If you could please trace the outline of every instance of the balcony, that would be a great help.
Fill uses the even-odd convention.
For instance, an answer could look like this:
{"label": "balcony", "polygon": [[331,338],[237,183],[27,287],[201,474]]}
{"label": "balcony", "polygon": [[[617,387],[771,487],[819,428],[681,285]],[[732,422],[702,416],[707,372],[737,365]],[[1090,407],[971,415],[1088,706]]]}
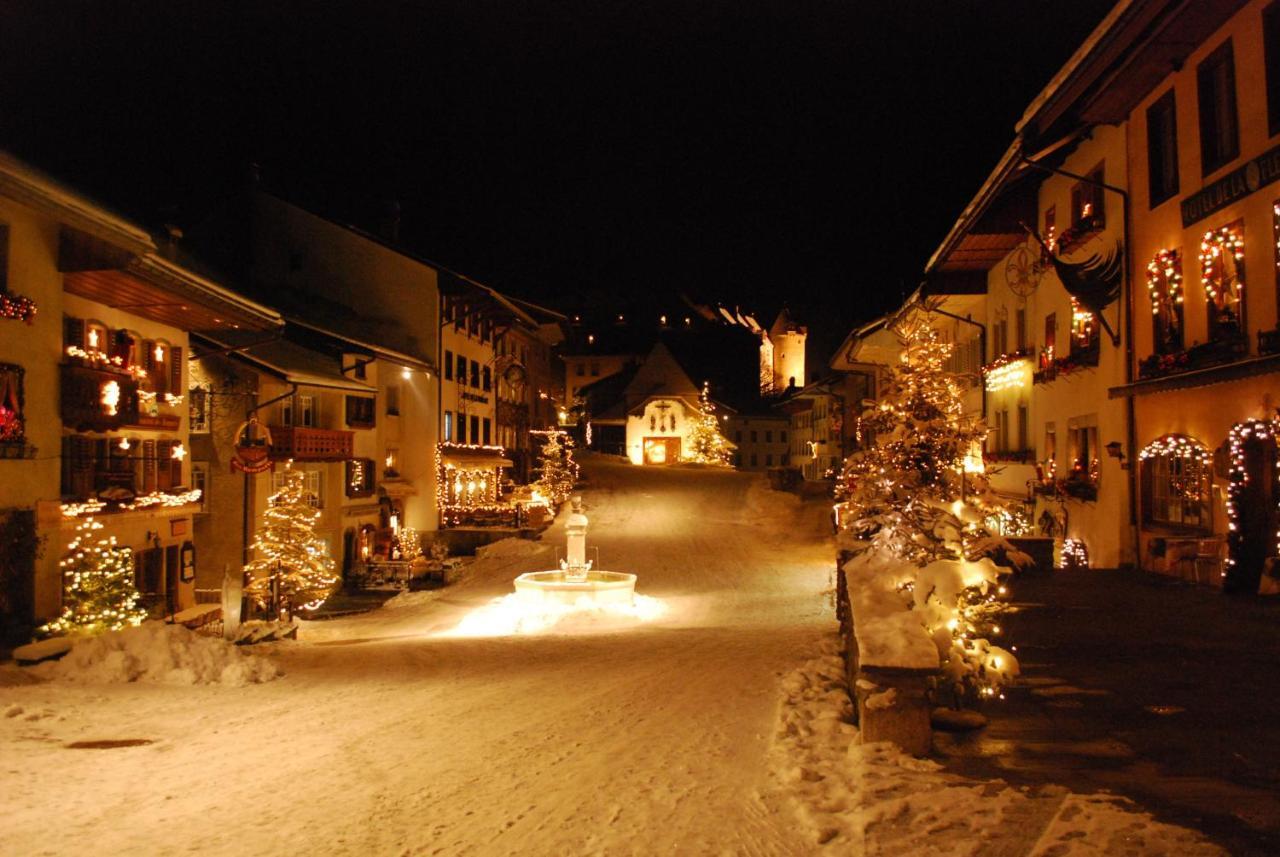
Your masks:
{"label": "balcony", "polygon": [[354,431],[322,429],[298,426],[273,426],[269,427],[271,441],[269,457],[273,460],[289,460],[317,462],[328,461],[345,461],[352,457]]}

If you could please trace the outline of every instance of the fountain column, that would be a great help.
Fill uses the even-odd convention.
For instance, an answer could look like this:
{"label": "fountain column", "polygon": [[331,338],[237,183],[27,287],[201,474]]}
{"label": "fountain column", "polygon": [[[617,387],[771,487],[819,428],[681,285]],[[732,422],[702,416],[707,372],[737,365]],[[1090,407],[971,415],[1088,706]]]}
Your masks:
{"label": "fountain column", "polygon": [[572,500],[572,511],[566,523],[567,545],[567,552],[565,568],[566,577],[577,579],[584,579],[589,566],[586,559],[586,533],[588,525],[588,519],[582,511],[581,505],[582,501],[580,496],[575,496]]}

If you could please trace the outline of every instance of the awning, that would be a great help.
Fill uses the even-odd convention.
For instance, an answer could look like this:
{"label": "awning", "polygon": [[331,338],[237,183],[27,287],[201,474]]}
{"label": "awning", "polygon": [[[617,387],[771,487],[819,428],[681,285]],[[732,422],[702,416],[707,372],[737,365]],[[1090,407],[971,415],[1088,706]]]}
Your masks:
{"label": "awning", "polygon": [[1227,364],[1141,381],[1109,389],[1109,398],[1124,398],[1199,387],[1239,380],[1280,371],[1280,353],[1247,359]]}
{"label": "awning", "polygon": [[442,448],[440,453],[442,463],[460,468],[476,469],[514,466],[513,462],[491,448],[478,448],[457,447],[453,448]]}

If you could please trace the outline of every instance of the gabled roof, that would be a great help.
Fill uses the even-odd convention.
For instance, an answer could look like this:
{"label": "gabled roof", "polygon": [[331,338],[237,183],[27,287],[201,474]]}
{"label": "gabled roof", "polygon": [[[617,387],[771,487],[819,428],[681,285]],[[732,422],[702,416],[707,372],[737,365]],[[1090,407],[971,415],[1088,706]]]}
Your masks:
{"label": "gabled roof", "polygon": [[214,350],[235,349],[229,352],[231,357],[292,384],[314,387],[372,394],[376,393],[376,387],[343,375],[339,361],[333,357],[281,338],[263,340],[262,334],[245,331],[218,331],[191,334],[197,346],[203,344]]}
{"label": "gabled roof", "polygon": [[700,390],[664,343],[658,342],[653,348],[628,385],[625,396],[629,406],[649,398],[658,397],[687,397],[696,402],[700,394]]}

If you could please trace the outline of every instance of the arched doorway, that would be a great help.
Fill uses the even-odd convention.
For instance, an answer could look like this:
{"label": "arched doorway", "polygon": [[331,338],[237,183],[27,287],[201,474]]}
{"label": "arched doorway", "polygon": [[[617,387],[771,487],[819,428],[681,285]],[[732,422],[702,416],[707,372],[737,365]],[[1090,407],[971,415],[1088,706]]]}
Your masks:
{"label": "arched doorway", "polygon": [[1277,482],[1275,427],[1271,421],[1251,420],[1236,425],[1229,434],[1226,445],[1229,458],[1228,489],[1229,554],[1223,584],[1224,592],[1251,594],[1257,592],[1264,563],[1277,552],[1277,501],[1280,497],[1280,486]]}

